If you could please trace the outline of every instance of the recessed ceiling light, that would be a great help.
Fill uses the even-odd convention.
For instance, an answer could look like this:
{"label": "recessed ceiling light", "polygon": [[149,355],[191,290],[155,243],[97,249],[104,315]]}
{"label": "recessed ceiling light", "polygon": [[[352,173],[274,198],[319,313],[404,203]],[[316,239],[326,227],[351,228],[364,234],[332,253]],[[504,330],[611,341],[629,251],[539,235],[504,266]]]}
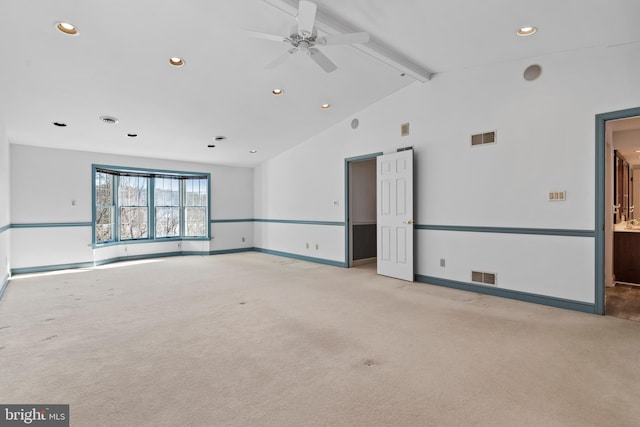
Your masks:
{"label": "recessed ceiling light", "polygon": [[100,119],[103,123],[110,124],[114,124],[118,123],[118,119],[114,117],[108,116],[101,116]]}
{"label": "recessed ceiling light", "polygon": [[59,122],[53,122],[53,125],[60,127],[66,127],[67,125],[65,123]]}
{"label": "recessed ceiling light", "polygon": [[327,110],[327,109],[331,108],[331,104],[325,103],[326,104],[322,104],[321,107],[323,110]]}
{"label": "recessed ceiling light", "polygon": [[253,149],[255,150],[252,150],[248,151],[252,154],[258,153],[257,152],[257,150]]}
{"label": "recessed ceiling light", "polygon": [[138,135],[134,133],[128,133],[127,136],[130,137],[137,137]]}
{"label": "recessed ceiling light", "polygon": [[223,141],[227,139],[225,136],[217,136],[213,139],[216,141]]}
{"label": "recessed ceiling light", "polygon": [[71,24],[64,22],[56,22],[56,27],[59,31],[64,33],[68,35],[79,35],[79,32],[77,28]]}
{"label": "recessed ceiling light", "polygon": [[639,153],[640,153],[640,150],[637,150],[634,152]]}
{"label": "recessed ceiling light", "polygon": [[182,58],[178,57],[171,57],[170,59],[169,57],[169,62],[172,66],[179,67],[185,65],[185,61]]}
{"label": "recessed ceiling light", "polygon": [[282,95],[285,92],[281,89],[277,88],[272,90],[272,94],[276,96]]}
{"label": "recessed ceiling light", "polygon": [[527,26],[519,28],[515,33],[519,36],[529,36],[534,34],[538,31],[536,27],[528,26]]}

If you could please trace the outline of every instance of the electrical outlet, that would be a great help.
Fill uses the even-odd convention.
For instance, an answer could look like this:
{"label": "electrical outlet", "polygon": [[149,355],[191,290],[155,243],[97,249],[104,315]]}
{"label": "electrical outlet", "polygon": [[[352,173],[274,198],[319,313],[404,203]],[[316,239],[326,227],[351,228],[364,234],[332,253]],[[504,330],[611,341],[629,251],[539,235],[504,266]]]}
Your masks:
{"label": "electrical outlet", "polygon": [[316,242],[315,249],[318,250],[319,248],[319,246]]}
{"label": "electrical outlet", "polygon": [[245,242],[245,237],[242,237],[241,240],[243,242]]}
{"label": "electrical outlet", "polygon": [[445,258],[441,258],[440,261],[440,267],[444,267],[446,266],[446,262]]}
{"label": "electrical outlet", "polygon": [[309,249],[309,243],[306,243],[306,249]]}
{"label": "electrical outlet", "polygon": [[549,192],[548,196],[548,200],[551,201],[565,201],[566,199],[566,191],[552,191],[554,192]]}

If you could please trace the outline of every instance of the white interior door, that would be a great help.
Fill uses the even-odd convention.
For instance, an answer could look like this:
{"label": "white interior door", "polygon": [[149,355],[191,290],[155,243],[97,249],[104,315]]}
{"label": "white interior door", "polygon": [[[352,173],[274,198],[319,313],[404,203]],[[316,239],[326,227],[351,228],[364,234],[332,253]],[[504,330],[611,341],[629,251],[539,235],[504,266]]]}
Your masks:
{"label": "white interior door", "polygon": [[414,257],[413,250],[414,246],[413,219],[413,150],[407,150],[377,157],[377,258],[377,270],[378,274],[414,282]]}

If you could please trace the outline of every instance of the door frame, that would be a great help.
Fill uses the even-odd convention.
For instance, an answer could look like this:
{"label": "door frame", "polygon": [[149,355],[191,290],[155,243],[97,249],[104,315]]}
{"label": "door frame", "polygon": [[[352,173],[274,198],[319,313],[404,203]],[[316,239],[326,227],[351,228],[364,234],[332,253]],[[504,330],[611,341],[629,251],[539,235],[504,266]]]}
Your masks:
{"label": "door frame", "polygon": [[351,251],[352,246],[351,225],[351,204],[350,183],[351,179],[350,172],[350,164],[354,162],[376,159],[380,155],[384,154],[382,151],[348,158],[346,158],[344,163],[345,167],[344,179],[345,183],[345,195],[344,202],[345,210],[344,214],[345,224],[345,267],[350,268],[352,267]]}
{"label": "door frame", "polygon": [[606,148],[606,121],[623,119],[640,116],[640,107],[625,109],[596,115],[595,179],[595,293],[594,297],[596,314],[605,315],[605,262],[606,254],[605,241],[605,216],[608,212],[606,204],[606,190],[605,183],[606,177],[605,170]]}

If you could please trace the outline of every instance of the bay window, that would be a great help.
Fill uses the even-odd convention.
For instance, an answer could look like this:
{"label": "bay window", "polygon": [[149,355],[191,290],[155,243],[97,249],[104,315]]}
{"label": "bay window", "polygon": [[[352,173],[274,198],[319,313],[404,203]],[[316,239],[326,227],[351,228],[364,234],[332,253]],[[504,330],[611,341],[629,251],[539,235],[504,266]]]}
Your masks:
{"label": "bay window", "polygon": [[94,197],[93,214],[94,244],[99,244],[135,240],[159,241],[165,239],[204,239],[209,237],[209,174],[195,174],[166,171],[139,170],[135,169],[99,166],[93,165],[93,189]]}

